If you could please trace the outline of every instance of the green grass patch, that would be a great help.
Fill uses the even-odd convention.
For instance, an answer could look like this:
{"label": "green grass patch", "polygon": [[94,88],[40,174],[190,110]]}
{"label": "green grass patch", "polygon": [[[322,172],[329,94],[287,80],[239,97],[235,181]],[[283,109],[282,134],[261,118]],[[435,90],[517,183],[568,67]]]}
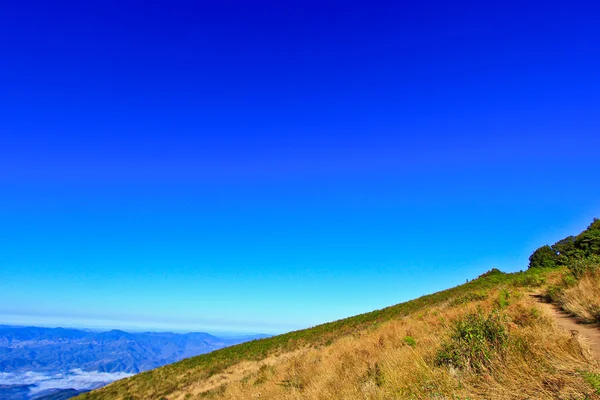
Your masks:
{"label": "green grass patch", "polygon": [[416,341],[413,337],[406,335],[403,340],[405,344],[411,347],[415,347],[416,345]]}
{"label": "green grass patch", "polygon": [[472,369],[480,371],[488,366],[491,360],[505,345],[508,339],[508,332],[505,325],[507,319],[497,311],[485,315],[481,311],[474,313],[468,314],[454,323],[450,340],[443,345],[436,357],[437,366],[445,365],[452,366],[462,369]]}
{"label": "green grass patch", "polygon": [[582,375],[585,381],[592,386],[592,387],[595,391],[595,393],[600,395],[600,374],[596,373],[588,372],[583,372]]}

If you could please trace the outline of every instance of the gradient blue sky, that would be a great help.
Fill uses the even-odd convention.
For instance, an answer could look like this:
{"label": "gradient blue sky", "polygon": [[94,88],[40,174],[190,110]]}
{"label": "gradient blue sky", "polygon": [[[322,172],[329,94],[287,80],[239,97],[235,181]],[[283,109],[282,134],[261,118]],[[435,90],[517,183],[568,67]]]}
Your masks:
{"label": "gradient blue sky", "polygon": [[593,2],[244,2],[17,2],[3,2],[0,20],[0,323],[217,332],[282,332],[369,311],[459,284],[493,267],[513,272],[527,267],[527,257],[536,247],[582,230],[600,213],[600,37],[599,10]]}

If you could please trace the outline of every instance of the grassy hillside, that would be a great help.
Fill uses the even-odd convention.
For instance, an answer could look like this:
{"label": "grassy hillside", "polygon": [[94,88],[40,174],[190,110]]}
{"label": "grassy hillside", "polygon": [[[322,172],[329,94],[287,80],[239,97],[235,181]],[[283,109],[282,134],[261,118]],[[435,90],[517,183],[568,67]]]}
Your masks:
{"label": "grassy hillside", "polygon": [[[525,272],[507,274],[493,270],[466,284],[383,309],[307,329],[246,343],[188,359],[116,382],[104,388],[81,395],[77,399],[253,399],[258,398],[281,399],[432,399],[529,399],[600,399],[600,370],[597,361],[593,360],[586,344],[579,338],[559,329],[551,318],[543,313],[530,294],[543,293],[550,299],[561,299],[584,315],[594,319],[599,306],[597,273],[592,254],[576,255],[583,267],[558,252],[550,253],[544,250],[532,259],[533,266]],[[546,267],[548,258],[556,257],[560,261]]]}

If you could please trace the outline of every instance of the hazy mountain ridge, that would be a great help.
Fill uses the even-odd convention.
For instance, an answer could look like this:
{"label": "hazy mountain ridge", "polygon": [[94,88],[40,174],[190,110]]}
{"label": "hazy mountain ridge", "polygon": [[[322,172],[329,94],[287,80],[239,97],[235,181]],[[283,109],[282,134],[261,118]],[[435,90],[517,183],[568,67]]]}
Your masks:
{"label": "hazy mountain ridge", "polygon": [[65,389],[51,389],[32,394],[31,390],[35,385],[0,385],[0,395],[2,400],[66,400],[79,394],[87,392],[87,390]]}
{"label": "hazy mountain ridge", "polygon": [[195,333],[179,334],[167,332],[163,333],[148,332],[140,333],[131,333],[118,330],[99,332],[60,328],[13,327],[2,325],[0,329],[0,372],[53,371],[66,371],[76,368],[88,371],[136,373],[185,358],[209,352],[213,350],[255,338],[254,336],[222,339],[206,333]]}
{"label": "hazy mountain ridge", "polygon": [[266,336],[262,335],[221,338],[202,332],[182,334],[167,332],[153,332],[133,333],[117,330],[98,332],[75,329],[30,327],[0,325],[0,399],[6,400],[51,399],[59,399],[71,397],[78,393],[102,386],[114,380],[193,356],[205,353],[231,345]]}
{"label": "hazy mountain ridge", "polygon": [[76,395],[87,392],[85,391],[81,391],[73,389],[58,389],[54,390],[51,390],[42,394],[42,393],[37,397],[35,397],[31,400],[66,400],[76,396]]}

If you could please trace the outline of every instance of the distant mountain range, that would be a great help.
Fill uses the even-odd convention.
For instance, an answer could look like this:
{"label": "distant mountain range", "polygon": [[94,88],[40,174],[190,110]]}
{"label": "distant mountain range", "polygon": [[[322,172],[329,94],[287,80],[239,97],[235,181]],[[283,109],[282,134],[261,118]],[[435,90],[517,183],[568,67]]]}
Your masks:
{"label": "distant mountain range", "polygon": [[89,390],[61,389],[51,389],[38,392],[32,392],[32,389],[36,389],[34,385],[0,385],[0,399],[5,400],[66,400],[76,396],[79,394],[87,392]]}
{"label": "distant mountain range", "polygon": [[74,329],[57,328],[23,327],[0,325],[0,399],[21,400],[37,398],[46,400],[68,398],[81,390],[87,390],[101,386],[111,381],[190,357],[239,343],[268,336],[260,335],[229,338],[221,338],[205,333],[189,333],[185,334],[148,332],[140,333],[130,333],[119,330],[96,332]]}

